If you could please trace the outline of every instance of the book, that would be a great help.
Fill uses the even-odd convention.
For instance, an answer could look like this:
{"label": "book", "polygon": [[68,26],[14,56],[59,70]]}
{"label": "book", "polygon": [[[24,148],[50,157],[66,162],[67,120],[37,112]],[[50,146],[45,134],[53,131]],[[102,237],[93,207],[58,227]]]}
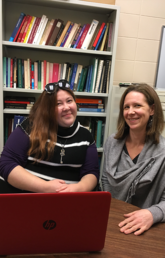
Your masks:
{"label": "book", "polygon": [[6,87],[6,57],[3,57],[3,86]]}
{"label": "book", "polygon": [[24,33],[27,23],[29,19],[30,15],[26,15],[26,18],[22,27],[19,34],[17,39],[16,42],[21,42],[22,37]]}
{"label": "book", "polygon": [[99,148],[101,147],[101,139],[102,125],[102,120],[98,120],[97,123],[97,128],[96,143],[96,147]]}
{"label": "book", "polygon": [[24,104],[34,104],[35,100],[35,97],[30,97],[16,96],[5,96],[4,100],[6,103],[10,103],[6,101],[10,101],[11,103],[14,102],[12,103],[22,102],[23,101],[27,103],[21,103]]}
{"label": "book", "polygon": [[104,75],[102,89],[102,93],[106,93],[107,78],[108,74],[109,64],[110,60],[108,59],[104,61],[105,67]]}
{"label": "book", "polygon": [[32,44],[37,44],[39,36],[40,36],[40,33],[42,29],[43,25],[44,24],[46,19],[46,15],[42,15],[40,22],[38,27],[33,41]]}
{"label": "book", "polygon": [[100,36],[101,36],[101,34],[105,25],[104,21],[103,23],[102,23],[97,35],[95,40],[92,46],[93,51],[94,50],[96,46]]}
{"label": "book", "polygon": [[102,71],[104,62],[104,60],[99,60],[99,63],[97,73],[96,83],[94,92],[97,93],[98,93],[99,87],[101,76]]}
{"label": "book", "polygon": [[25,15],[18,30],[13,41],[14,42],[16,42],[20,32],[24,23],[26,19],[26,15]]}
{"label": "book", "polygon": [[65,35],[64,36],[64,37],[60,45],[60,47],[64,47],[64,46],[66,42],[73,27],[74,23],[72,21]]}
{"label": "book", "polygon": [[72,26],[71,32],[70,32],[68,37],[64,45],[64,47],[68,48],[69,46],[70,48],[70,43],[72,42],[74,35],[75,37],[75,32],[76,32],[79,26],[79,24],[75,23],[74,22],[73,28]]}
{"label": "book", "polygon": [[94,33],[91,41],[90,42],[88,49],[92,50],[92,47],[98,33],[100,29],[101,25],[98,24],[97,29],[96,27],[95,33]]}
{"label": "book", "polygon": [[10,88],[13,88],[13,60],[11,57],[10,64]]}
{"label": "book", "polygon": [[76,103],[91,103],[102,104],[102,99],[94,98],[76,98]]}
{"label": "book", "polygon": [[21,41],[21,43],[24,43],[25,37],[27,33],[29,27],[32,19],[32,15],[31,17],[30,14],[26,24],[25,29],[22,36]]}
{"label": "book", "polygon": [[27,117],[19,115],[14,115],[14,121],[13,130],[15,130],[20,123],[21,125],[22,121]]}
{"label": "book", "polygon": [[28,89],[28,67],[27,60],[24,60],[24,85],[25,89]]}
{"label": "book", "polygon": [[34,89],[38,89],[38,63],[36,62],[34,62]]}
{"label": "book", "polygon": [[69,81],[69,77],[71,68],[71,63],[67,62],[65,63],[67,64],[66,71],[65,78],[68,82]]}
{"label": "book", "polygon": [[85,30],[86,24],[84,24],[84,25],[80,31],[80,32],[74,45],[73,48],[76,48],[79,42],[84,31]]}
{"label": "book", "polygon": [[79,108],[79,112],[105,112],[105,109],[93,108]]}
{"label": "book", "polygon": [[106,90],[106,93],[109,93],[109,88],[110,76],[111,62],[110,60],[109,64],[107,76]]}
{"label": "book", "polygon": [[37,17],[36,18],[34,24],[29,36],[27,43],[33,44],[32,43],[33,41],[37,31],[39,24],[41,20],[41,18]]}
{"label": "book", "polygon": [[102,88],[104,76],[105,69],[105,65],[103,63],[102,75],[101,73],[101,78],[99,86],[99,88],[98,92],[101,93],[102,92]]}
{"label": "book", "polygon": [[82,68],[82,72],[81,72],[79,81],[78,82],[77,91],[80,91],[80,86],[83,76],[84,72],[84,68]]}
{"label": "book", "polygon": [[113,23],[110,23],[109,26],[108,38],[107,47],[107,51],[111,51],[111,44],[113,29]]}
{"label": "book", "polygon": [[77,104],[79,108],[96,108],[103,109],[104,108],[104,104],[100,104],[90,103],[79,103]]}
{"label": "book", "polygon": [[46,84],[50,83],[49,82],[49,72],[50,62],[47,62],[46,71]]}
{"label": "book", "polygon": [[84,50],[88,49],[88,47],[95,31],[99,23],[99,21],[95,20],[93,20],[91,24],[87,34],[83,43],[81,47],[81,49],[85,49]]}
{"label": "book", "polygon": [[13,88],[16,88],[17,86],[17,59],[18,58],[14,57],[13,62]]}
{"label": "book", "polygon": [[37,43],[38,45],[40,41],[46,26],[48,21],[48,20],[47,16],[43,23],[41,27],[37,41],[36,45]]}
{"label": "book", "polygon": [[27,62],[27,85],[29,90],[30,88],[30,83],[31,79],[30,81],[31,74],[30,76],[31,72],[30,65],[30,60],[28,57]]}
{"label": "book", "polygon": [[32,89],[34,89],[34,64],[32,62],[31,67],[31,79]]}
{"label": "book", "polygon": [[86,24],[82,34],[80,38],[76,48],[80,48],[79,49],[81,48],[84,41],[89,30],[90,26],[90,24]]}
{"label": "book", "polygon": [[105,25],[99,39],[95,48],[96,51],[98,49],[100,44],[105,32],[107,26]]}
{"label": "book", "polygon": [[42,36],[40,41],[39,44],[40,45],[45,45],[46,41],[48,37],[54,21],[54,19],[50,20],[52,21],[48,21]]}
{"label": "book", "polygon": [[50,63],[49,66],[49,83],[53,82],[53,63]]}
{"label": "book", "polygon": [[12,58],[8,57],[8,86],[10,89],[10,69],[11,71],[10,67],[11,63],[11,59]]}
{"label": "book", "polygon": [[59,64],[57,63],[53,63],[53,82],[58,82],[58,76],[59,68]]}
{"label": "book", "polygon": [[94,93],[95,86],[97,73],[98,62],[98,58],[92,58],[90,62],[93,66],[93,69],[91,83],[90,92]]}
{"label": "book", "polygon": [[38,65],[38,90],[41,90],[41,60],[39,60],[37,61]]}
{"label": "book", "polygon": [[11,36],[9,40],[10,42],[14,42],[13,41],[17,33],[22,22],[25,15],[22,11],[21,13],[16,24]]}
{"label": "book", "polygon": [[18,74],[18,88],[22,88],[23,87],[22,78],[22,61],[19,57],[17,60],[17,64],[18,72],[17,70]]}
{"label": "book", "polygon": [[83,67],[83,66],[79,64],[77,68],[76,74],[74,82],[73,91],[76,91],[78,86],[78,81],[79,73],[80,75]]}
{"label": "book", "polygon": [[105,44],[108,32],[109,28],[109,23],[107,23],[107,25],[105,26],[107,26],[104,34],[103,41],[102,42],[99,50],[102,51],[103,51]]}
{"label": "book", "polygon": [[60,46],[61,43],[69,27],[71,23],[71,21],[67,21],[67,22],[61,35],[56,45],[56,46]]}
{"label": "book", "polygon": [[58,34],[60,31],[62,27],[63,29],[64,24],[63,26],[63,20],[59,19],[58,19],[56,23],[56,19],[54,25],[55,25],[54,28],[52,26],[52,33],[50,33],[50,37],[48,42],[45,44],[48,45],[54,46],[52,45],[54,44]]}
{"label": "book", "polygon": [[30,36],[30,34],[32,30],[35,23],[36,17],[33,16],[29,26],[28,29],[28,30],[25,37],[24,42],[25,43],[27,43]]}
{"label": "book", "polygon": [[70,47],[73,48],[76,42],[81,31],[83,27],[84,26],[80,26],[78,29],[74,39]]}
{"label": "book", "polygon": [[71,48],[71,44],[72,45],[76,35],[79,29],[81,24],[80,25],[80,22],[74,31],[73,36],[71,38],[70,42],[68,46],[68,48]]}
{"label": "book", "polygon": [[78,65],[78,63],[75,63],[73,69],[72,77],[71,78],[70,89],[73,90],[74,86],[75,79]]}
{"label": "book", "polygon": [[88,69],[86,82],[84,91],[87,92],[88,92],[88,91],[89,85],[88,87],[89,83],[90,72],[91,70],[91,66],[88,66]]}
{"label": "book", "polygon": [[79,87],[79,91],[82,92],[84,89],[87,76],[88,68],[89,67],[84,67],[84,70],[80,85]]}
{"label": "book", "polygon": [[60,28],[58,32],[55,40],[53,44],[55,46],[56,46],[59,39],[62,33],[65,26],[63,23],[62,23]]}

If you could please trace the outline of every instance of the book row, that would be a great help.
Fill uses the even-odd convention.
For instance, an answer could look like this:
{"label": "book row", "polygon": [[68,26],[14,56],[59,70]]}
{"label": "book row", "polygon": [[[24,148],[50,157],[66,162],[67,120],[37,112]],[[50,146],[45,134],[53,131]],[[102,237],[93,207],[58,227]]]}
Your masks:
{"label": "book row", "polygon": [[[6,96],[4,99],[4,108],[15,109],[29,109],[29,111],[35,102],[35,97],[20,97],[14,96],[16,97],[10,96]],[[77,106],[77,110],[80,112],[105,112],[104,105],[101,99],[95,99],[81,98],[77,98],[76,101]]]}
{"label": "book row", "polygon": [[[91,133],[96,144],[96,147],[99,148],[103,146],[104,132],[105,125],[104,121],[93,118],[92,118],[88,121],[88,125],[86,126],[84,125]],[[16,129],[15,128],[28,116],[17,115],[13,115],[15,116],[6,116],[5,119],[4,137],[5,144],[7,140],[12,131]]]}
{"label": "book row", "polygon": [[88,49],[104,51],[110,51],[111,49],[113,28],[113,23],[107,23],[103,22],[99,23],[99,21],[94,19],[92,20],[91,24],[87,23],[86,24],[74,23],[69,20],[64,25],[64,21],[60,19],[49,19],[46,15],[42,15],[42,17],[37,17],[26,14],[22,12],[20,15],[10,38],[9,41],[14,42],[18,42],[32,44],[46,45],[62,47],[69,48],[80,48],[85,50]]}
{"label": "book row", "polygon": [[103,60],[96,58],[92,58],[89,65],[83,66],[77,63],[70,63],[68,62],[60,64],[58,63],[52,63],[45,60],[42,61],[40,60],[32,62],[30,58],[26,60],[19,58],[14,57],[14,58],[7,57],[3,57],[3,86],[9,88],[19,88],[44,90],[46,84],[59,81],[61,79],[65,79],[69,82],[71,90],[80,92],[103,93],[108,93],[109,89],[110,75],[111,63],[111,59]]}

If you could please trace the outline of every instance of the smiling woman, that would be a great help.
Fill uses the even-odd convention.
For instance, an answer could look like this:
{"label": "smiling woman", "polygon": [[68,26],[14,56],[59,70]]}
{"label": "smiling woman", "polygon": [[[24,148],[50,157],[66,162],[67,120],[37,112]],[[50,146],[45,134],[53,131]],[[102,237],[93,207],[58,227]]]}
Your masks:
{"label": "smiling woman", "polygon": [[20,124],[11,135],[6,143],[0,159],[0,175],[2,180],[0,180],[0,193],[19,192],[69,192],[90,191],[94,190],[99,179],[98,159],[96,146],[90,132],[82,126],[81,126],[76,117],[77,113],[77,108],[74,93],[69,89],[70,85],[66,80],[61,80],[57,83],[51,83],[45,86],[45,89],[31,110],[29,117]]}
{"label": "smiling woman", "polygon": [[131,203],[141,208],[142,209],[129,214],[125,214],[126,219],[119,223],[120,231],[126,234],[134,232],[135,235],[138,235],[149,229],[155,222],[165,222],[165,188],[164,184],[165,176],[165,139],[160,135],[164,126],[164,122],[163,113],[160,101],[154,89],[144,83],[136,86],[129,86],[123,94],[120,103],[120,111],[118,119],[118,129],[116,134],[109,137],[106,142],[104,148],[104,153],[105,155],[102,182],[104,191],[110,191],[113,197],[120,200]]}

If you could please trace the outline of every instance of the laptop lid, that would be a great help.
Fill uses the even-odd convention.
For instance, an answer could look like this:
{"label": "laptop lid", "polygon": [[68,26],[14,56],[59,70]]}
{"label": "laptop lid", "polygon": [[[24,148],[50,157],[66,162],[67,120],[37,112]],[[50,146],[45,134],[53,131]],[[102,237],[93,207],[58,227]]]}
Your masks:
{"label": "laptop lid", "polygon": [[1,209],[0,216],[1,225],[0,234],[0,255],[33,254],[59,253],[99,251],[104,247],[105,238],[111,199],[111,194],[107,192],[83,192],[79,193],[52,193],[8,194],[0,194],[0,205]]}

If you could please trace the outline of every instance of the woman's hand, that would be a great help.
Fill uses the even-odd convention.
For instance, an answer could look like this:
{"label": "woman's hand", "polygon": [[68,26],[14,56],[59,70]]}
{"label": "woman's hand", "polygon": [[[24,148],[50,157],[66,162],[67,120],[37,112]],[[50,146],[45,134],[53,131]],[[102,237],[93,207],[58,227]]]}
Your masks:
{"label": "woman's hand", "polygon": [[56,192],[58,193],[65,192],[79,192],[78,185],[79,184],[64,184],[66,185],[62,185],[59,189],[58,188]]}
{"label": "woman's hand", "polygon": [[55,179],[53,180],[45,182],[47,183],[47,184],[45,192],[60,192],[57,190],[62,189],[66,189],[68,185],[66,184],[64,180],[59,179]]}
{"label": "woman's hand", "polygon": [[129,234],[134,232],[135,235],[139,235],[143,233],[145,231],[149,229],[153,224],[153,217],[150,211],[149,211],[145,209],[140,209],[142,210],[135,211],[131,213],[125,214],[123,215],[128,218],[119,223],[120,231],[126,234]]}

